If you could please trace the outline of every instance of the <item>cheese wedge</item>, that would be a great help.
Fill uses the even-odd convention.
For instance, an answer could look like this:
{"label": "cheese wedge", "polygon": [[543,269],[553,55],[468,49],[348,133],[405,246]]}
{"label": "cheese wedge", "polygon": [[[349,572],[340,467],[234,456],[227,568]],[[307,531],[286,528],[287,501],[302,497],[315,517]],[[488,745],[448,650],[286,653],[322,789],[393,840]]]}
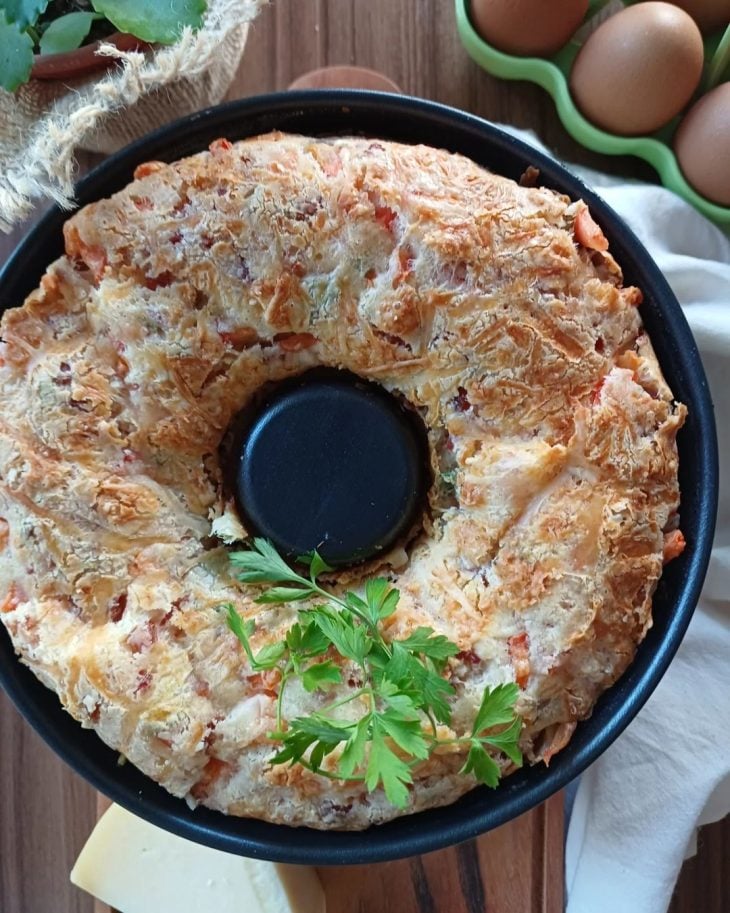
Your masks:
{"label": "cheese wedge", "polygon": [[309,867],[282,865],[246,858],[205,847],[169,833],[146,822],[113,804],[98,822],[82,851],[70,875],[71,882],[122,913],[254,913],[326,913],[325,897],[315,869]]}

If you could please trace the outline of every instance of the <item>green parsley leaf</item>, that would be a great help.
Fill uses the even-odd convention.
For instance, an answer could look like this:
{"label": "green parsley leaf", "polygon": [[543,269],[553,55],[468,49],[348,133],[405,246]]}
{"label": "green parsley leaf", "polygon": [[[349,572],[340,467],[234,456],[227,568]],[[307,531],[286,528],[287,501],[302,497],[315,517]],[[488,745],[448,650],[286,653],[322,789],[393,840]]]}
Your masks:
{"label": "green parsley leaf", "polygon": [[500,725],[511,724],[514,717],[514,706],[519,694],[519,687],[514,683],[506,683],[492,688],[486,687],[481,704],[473,725],[473,735],[478,735],[485,730]]}
{"label": "green parsley leaf", "polygon": [[17,24],[9,24],[4,11],[0,8],[0,86],[10,92],[14,92],[18,87],[28,81],[33,63],[33,41],[27,33],[21,32]]}
{"label": "green parsley leaf", "polygon": [[360,600],[365,615],[374,626],[390,615],[395,611],[399,598],[399,592],[391,587],[390,582],[384,578],[375,578],[367,581],[365,589],[365,603]]}
{"label": "green parsley leaf", "polygon": [[[474,722],[472,736],[481,743],[495,746],[519,767],[522,763],[522,755],[518,745],[522,727],[522,721],[514,712],[514,707],[519,695],[519,688],[514,682],[485,689],[480,707]],[[499,726],[507,726],[497,732],[492,731]]]}
{"label": "green parsley leaf", "polygon": [[229,559],[234,566],[243,569],[238,578],[244,583],[294,583],[300,586],[310,586],[309,582],[294,571],[279,555],[274,548],[266,539],[254,538],[249,549],[229,553]]}
{"label": "green parsley leaf", "polygon": [[451,710],[448,699],[456,693],[454,687],[446,681],[434,670],[428,668],[424,665],[411,665],[411,673],[417,696],[419,706],[426,711],[430,711],[438,722],[449,724],[451,720]]}
{"label": "green parsley leaf", "polygon": [[369,608],[367,603],[355,593],[349,591],[344,594],[344,600],[346,604],[354,613],[363,617],[369,621],[371,621],[369,614]]}
{"label": "green parsley leaf", "polygon": [[389,706],[404,717],[409,719],[418,718],[418,708],[416,703],[414,702],[412,694],[401,690],[394,684],[390,681],[384,680],[378,690],[378,696]]}
{"label": "green parsley leaf", "polygon": [[49,0],[2,0],[0,7],[5,10],[7,21],[18,25],[19,29],[23,30],[29,26],[34,26],[48,5]]}
{"label": "green parsley leaf", "polygon": [[364,762],[371,718],[371,714],[367,714],[359,720],[354,730],[351,734],[340,756],[337,774],[344,779],[351,778]]}
{"label": "green parsley leaf", "polygon": [[365,592],[367,603],[378,612],[388,592],[390,585],[387,579],[383,578],[373,578],[366,581]]}
{"label": "green parsley leaf", "polygon": [[184,26],[190,26],[195,29],[200,28],[207,5],[206,0],[146,0],[92,0],[93,9],[104,15],[119,31],[130,33],[147,42],[163,44],[173,44],[180,36]]}
{"label": "green parsley leaf", "polygon": [[316,549],[315,549],[297,558],[297,563],[303,564],[308,567],[311,579],[314,580],[321,574],[325,572],[330,572],[335,569],[325,562]]}
{"label": "green parsley leaf", "polygon": [[443,663],[450,657],[455,655],[458,651],[458,646],[443,635],[436,635],[431,627],[419,627],[406,638],[400,641],[401,645],[411,653],[426,656],[438,663]]}
{"label": "green parsley leaf", "polygon": [[[315,582],[316,575],[329,567],[314,552],[299,559],[310,567],[310,581],[291,569],[266,541],[256,539],[249,550],[231,555],[245,583],[279,583],[262,594],[260,602],[293,602],[316,595],[330,601],[298,610],[298,618],[279,643],[270,645],[253,656],[250,643],[255,623],[242,620],[232,605],[228,605],[228,623],[241,642],[254,668],[279,667],[282,676],[278,704],[278,730],[268,736],[282,744],[271,763],[298,763],[327,777],[363,780],[368,791],[382,786],[390,802],[402,808],[407,806],[413,766],[426,759],[442,741],[435,722],[452,725],[450,701],[457,692],[444,675],[449,658],[457,653],[458,646],[429,627],[419,627],[402,640],[386,638],[380,624],[397,608],[398,592],[382,577],[365,583],[364,598],[352,592],[330,595]],[[520,693],[515,683],[486,688],[470,735],[450,737],[444,741],[468,750],[463,772],[492,787],[499,783],[500,767],[495,759],[498,752],[517,765],[523,763],[519,743],[523,720],[513,712]],[[339,658],[354,661],[360,668],[348,694],[340,692],[331,703],[314,713],[291,720],[285,728],[281,715],[281,692],[291,675],[299,676],[305,691],[322,691],[343,683]],[[341,752],[335,771],[322,769],[324,758],[336,751]],[[327,656],[333,649],[340,657]]]}
{"label": "green parsley leaf", "polygon": [[314,594],[311,588],[283,587],[273,587],[263,592],[255,601],[261,604],[284,604],[290,602],[303,600],[309,598]]}
{"label": "green parsley leaf", "polygon": [[498,765],[487,753],[481,744],[477,741],[472,741],[470,747],[466,762],[460,772],[464,774],[473,773],[478,782],[493,788],[498,785],[500,776],[500,770]]}
{"label": "green parsley leaf", "polygon": [[429,749],[418,716],[405,716],[395,708],[389,707],[386,711],[376,714],[377,721],[396,745],[406,753],[418,759],[426,759],[429,755]]}
{"label": "green parsley leaf", "polygon": [[54,20],[42,34],[39,44],[41,54],[53,54],[70,51],[80,47],[84,40],[88,36],[92,23],[96,20],[102,18],[99,14],[88,12],[71,12]]}
{"label": "green parsley leaf", "polygon": [[296,622],[288,631],[285,640],[288,648],[293,657],[299,660],[310,658],[320,655],[326,651],[330,645],[330,641],[319,628],[313,620],[304,626]]}
{"label": "green parsley leaf", "polygon": [[382,620],[392,615],[395,611],[399,602],[400,594],[398,590],[393,587],[387,594],[380,607],[380,619]]}
{"label": "green parsley leaf", "polygon": [[270,737],[278,739],[284,744],[279,752],[272,757],[270,763],[273,765],[283,764],[289,762],[292,764],[301,762],[310,746],[317,742],[316,736],[309,733],[292,730],[282,733],[269,733]]}
{"label": "green parsley leaf", "polygon": [[314,736],[318,740],[336,743],[349,739],[350,733],[355,727],[355,723],[348,720],[336,720],[317,713],[304,717],[298,717],[291,721],[290,728],[292,732],[303,733]]}
{"label": "green parsley leaf", "polygon": [[381,674],[375,678],[377,685],[383,679],[403,688],[411,684],[409,671],[411,667],[413,657],[401,645],[400,641],[392,641],[390,645],[390,657],[382,650],[372,650],[371,660]]}
{"label": "green parsley leaf", "polygon": [[372,640],[362,626],[358,625],[345,611],[339,611],[329,606],[318,606],[306,613],[308,619],[313,620],[341,655],[362,665],[372,646]]}
{"label": "green parsley leaf", "polygon": [[311,716],[297,718],[291,721],[289,730],[282,733],[269,733],[269,737],[283,741],[283,748],[271,760],[272,764],[304,762],[305,753],[311,746],[310,764],[314,767],[319,767],[324,756],[334,751],[341,742],[349,740],[356,727],[355,723],[348,721],[339,721],[328,718],[320,714],[312,714]]}
{"label": "green parsley leaf", "polygon": [[311,751],[309,758],[309,763],[316,772],[320,767],[325,756],[333,752],[337,747],[339,743],[337,742],[331,742],[319,741],[314,746]]}
{"label": "green parsley leaf", "polygon": [[383,669],[384,678],[396,685],[403,691],[411,695],[417,706],[426,712],[431,712],[437,721],[448,724],[451,718],[451,711],[447,699],[455,694],[455,690],[451,684],[441,677],[434,667],[430,667],[407,650],[403,641],[395,641],[391,644],[392,656]]}
{"label": "green parsley leaf", "polygon": [[286,651],[286,644],[282,642],[265,646],[259,653],[254,656],[250,643],[250,638],[256,629],[253,620],[243,620],[232,604],[228,603],[224,607],[227,613],[226,619],[228,626],[241,643],[253,669],[258,671],[275,667]]}
{"label": "green parsley leaf", "polygon": [[227,603],[221,607],[226,610],[227,614],[226,620],[229,628],[236,636],[243,647],[252,666],[255,662],[249,639],[255,629],[255,625],[252,620],[244,621],[238,613],[232,603]]}
{"label": "green parsley leaf", "polygon": [[255,656],[254,660],[255,668],[260,670],[274,668],[282,658],[286,651],[286,644],[281,642],[265,645]]}
{"label": "green parsley leaf", "polygon": [[373,792],[381,782],[390,803],[401,809],[406,807],[408,803],[408,792],[407,785],[412,784],[412,776],[410,766],[397,755],[389,746],[387,740],[388,733],[381,721],[376,717],[372,722],[371,746],[366,769],[365,780],[367,789]]}
{"label": "green parsley leaf", "polygon": [[322,663],[312,665],[305,669],[302,674],[302,684],[306,691],[311,692],[318,690],[326,690],[329,685],[342,683],[341,670],[336,666],[332,660],[328,660]]}
{"label": "green parsley leaf", "polygon": [[519,717],[515,717],[509,727],[501,732],[479,737],[479,741],[483,744],[488,744],[496,747],[511,759],[516,766],[522,766],[523,761],[522,754],[519,748],[519,739],[522,727],[522,721]]}

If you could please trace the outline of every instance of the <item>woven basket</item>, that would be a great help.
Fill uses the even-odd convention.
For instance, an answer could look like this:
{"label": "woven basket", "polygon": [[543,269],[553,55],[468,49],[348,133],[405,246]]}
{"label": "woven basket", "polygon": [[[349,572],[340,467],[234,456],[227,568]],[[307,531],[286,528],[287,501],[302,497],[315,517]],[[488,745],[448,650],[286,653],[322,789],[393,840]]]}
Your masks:
{"label": "woven basket", "polygon": [[37,200],[49,198],[64,206],[71,206],[76,150],[81,149],[110,153],[168,121],[219,102],[227,91],[238,68],[245,47],[249,25],[266,0],[209,0],[204,26],[196,32],[186,29],[176,45],[143,51],[125,51],[109,43],[102,43],[96,53],[111,60],[112,66],[105,71],[64,80],[32,80],[13,94],[0,90],[0,229],[7,231],[30,214]]}

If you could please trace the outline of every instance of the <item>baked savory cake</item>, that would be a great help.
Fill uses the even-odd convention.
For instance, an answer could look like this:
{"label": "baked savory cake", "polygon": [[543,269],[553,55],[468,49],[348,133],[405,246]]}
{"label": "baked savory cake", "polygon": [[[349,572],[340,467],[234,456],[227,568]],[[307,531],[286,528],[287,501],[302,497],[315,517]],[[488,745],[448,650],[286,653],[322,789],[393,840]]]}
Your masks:
{"label": "baked savory cake", "polygon": [[[273,134],[235,144],[218,140],[208,151],[173,164],[144,163],[128,188],[77,213],[65,226],[66,255],[52,264],[24,305],[4,313],[0,351],[0,615],[21,658],[79,721],[173,794],[230,814],[322,828],[358,829],[409,812],[451,802],[475,785],[458,751],[436,753],[416,770],[407,809],[393,808],[380,789],[367,794],[362,783],[333,781],[297,766],[271,765],[276,682],[252,668],[218,607],[231,602],[245,618],[256,618],[255,648],[280,640],[298,607],[256,605],[257,588],[235,580],[224,544],[246,536],[222,482],[219,447],[231,419],[263,384],[321,365],[345,368],[406,398],[427,426],[434,479],[421,532],[380,561],[344,573],[339,584],[356,588],[365,576],[385,572],[402,593],[389,630],[397,636],[425,624],[458,644],[445,673],[454,686],[453,730],[468,730],[486,684],[518,683],[522,751],[529,762],[549,761],[629,663],[651,622],[651,599],[665,560],[680,552],[676,435],[685,415],[664,380],[639,316],[640,290],[622,286],[622,273],[584,203],[493,175],[461,156],[426,147],[360,139],[321,140]],[[287,719],[316,708],[318,696],[291,685],[282,708]]]}

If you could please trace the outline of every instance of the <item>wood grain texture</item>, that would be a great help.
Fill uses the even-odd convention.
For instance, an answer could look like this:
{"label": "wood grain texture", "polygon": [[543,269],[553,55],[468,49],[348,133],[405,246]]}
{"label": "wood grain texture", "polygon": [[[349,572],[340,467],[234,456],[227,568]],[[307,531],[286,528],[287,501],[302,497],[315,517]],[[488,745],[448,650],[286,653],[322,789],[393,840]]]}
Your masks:
{"label": "wood grain texture", "polygon": [[474,841],[424,856],[378,865],[376,878],[372,867],[350,867],[319,870],[327,898],[327,913],[349,913],[353,910],[364,913],[448,913],[560,913],[563,909],[563,796],[558,794],[532,812]]}
{"label": "wood grain texture", "polygon": [[95,821],[94,791],[58,759],[18,715],[5,695],[0,691],[0,863],[0,912],[5,913],[90,913],[91,901],[69,883],[68,874]]}
{"label": "wood grain texture", "polygon": [[[560,126],[548,96],[533,84],[500,82],[481,71],[465,54],[456,35],[452,0],[273,0],[254,25],[241,69],[228,96],[232,98],[285,88],[298,76],[317,67],[338,64],[360,65],[384,72],[407,92],[458,106],[489,119],[535,130],[562,158],[611,172],[654,180],[652,169],[632,158],[613,158],[588,152],[572,140]],[[67,876],[96,816],[96,793],[50,752],[0,694],[0,913],[92,913],[93,901],[71,886]],[[355,906],[351,893],[345,901],[348,870],[328,870],[333,899],[337,882],[347,913],[384,913],[388,910],[406,913],[399,901],[401,891],[408,890],[422,913],[452,913],[453,898],[442,887],[467,884],[472,905],[483,903],[474,876],[474,847],[432,854],[445,860],[434,878],[431,857],[369,868],[368,891],[378,884],[388,885],[388,891],[363,896]],[[669,913],[728,913],[730,906],[730,819],[701,830],[698,855],[685,864]],[[553,891],[552,903],[563,885],[544,875],[531,880],[513,911],[536,913],[539,894]],[[499,853],[509,866],[509,842],[501,831],[482,837],[475,852],[483,867]],[[0,236],[0,266],[24,232],[19,229],[10,236]],[[489,913],[495,913],[487,877],[481,886]],[[524,873],[510,869],[516,884],[522,882]],[[544,826],[548,832],[554,819],[547,815]],[[390,870],[399,878],[387,880]]]}

